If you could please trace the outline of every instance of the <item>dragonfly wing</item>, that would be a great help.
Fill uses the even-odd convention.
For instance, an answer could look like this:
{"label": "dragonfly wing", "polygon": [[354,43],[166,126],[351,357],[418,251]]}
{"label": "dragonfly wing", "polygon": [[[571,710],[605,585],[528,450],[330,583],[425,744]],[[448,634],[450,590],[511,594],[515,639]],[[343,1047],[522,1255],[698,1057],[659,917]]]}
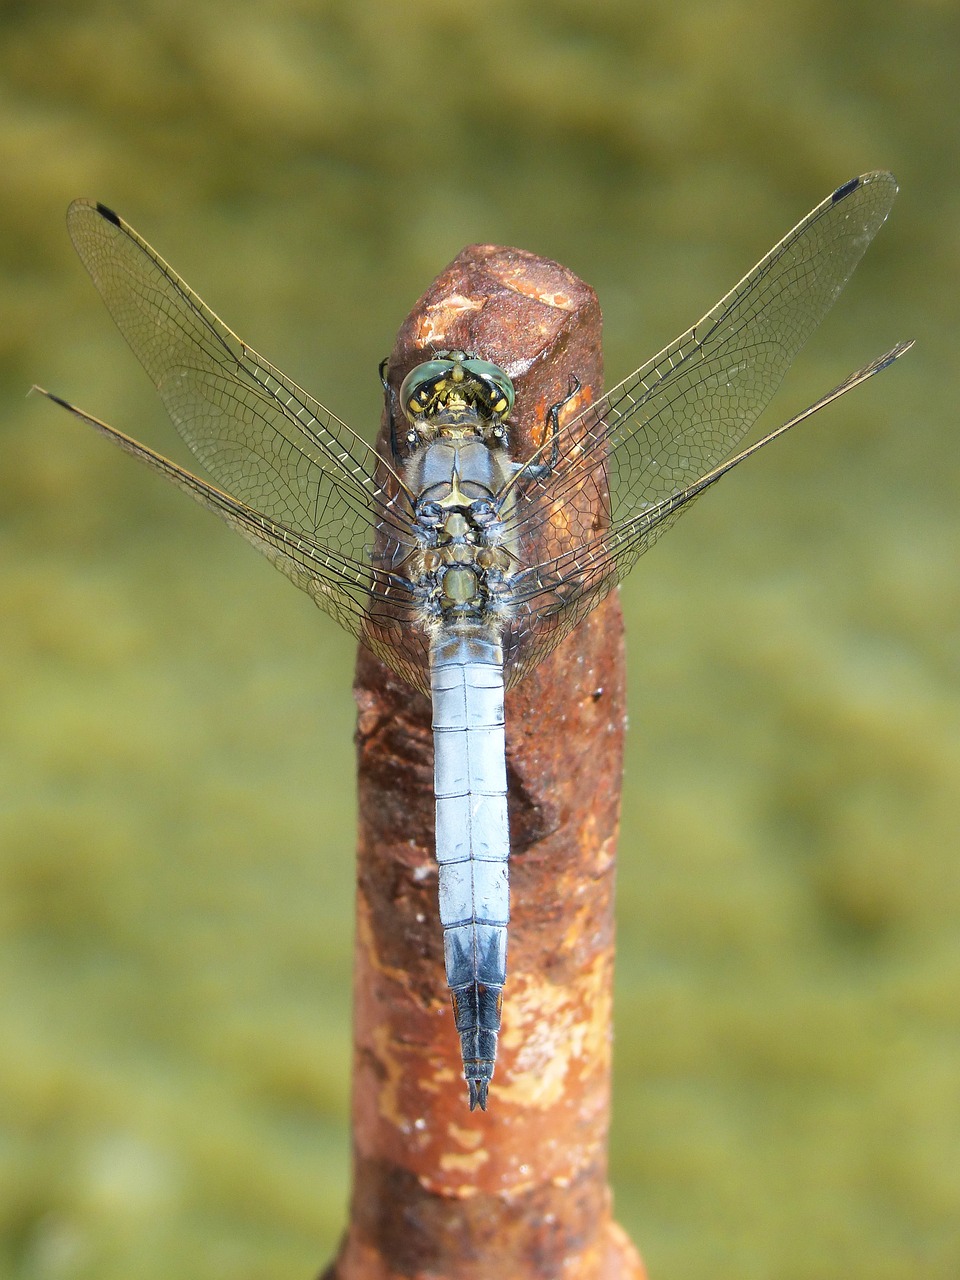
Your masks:
{"label": "dragonfly wing", "polygon": [[638,558],[720,475],[820,407],[894,362],[911,344],[901,344],[849,378],[793,420],[721,466],[774,395],[795,356],[828,311],[888,214],[898,187],[891,174],[879,172],[850,180],[814,209],[698,323],[579,416],[561,436],[561,459],[549,477],[530,480],[516,509],[515,535],[531,542],[552,540],[561,515],[565,545],[512,579],[513,617],[505,651],[511,683],[536,664],[623,578]]}
{"label": "dragonfly wing", "polygon": [[797,415],[679,491],[637,513],[634,517],[602,532],[589,543],[581,543],[517,573],[511,580],[511,618],[504,643],[509,688],[542,661],[581,620],[620,582],[638,558],[667,530],[698,496],[736,466],[833,401],[893,364],[914,345],[912,341],[901,342],[851,375]]}
{"label": "dragonfly wing", "polygon": [[357,560],[363,558],[375,519],[395,524],[394,509],[376,477],[386,466],[358,435],[236,336],[125,221],[104,206],[78,200],[70,206],[67,219],[70,237],[119,329],[153,381],[180,434],[212,478],[243,503],[291,529]]}
{"label": "dragonfly wing", "polygon": [[372,564],[369,559],[355,560],[334,548],[320,544],[243,503],[113,427],[49,391],[33,388],[94,428],[126,452],[159,473],[227,523],[344,628],[362,640],[368,648],[409,683],[424,692],[429,692],[428,659],[429,639],[418,624],[417,605],[402,579]]}
{"label": "dragonfly wing", "polygon": [[825,316],[888,215],[898,188],[892,174],[877,171],[849,181],[820,203],[735,286],[700,321],[580,415],[567,429],[549,491],[554,502],[580,487],[585,472],[604,472],[609,496],[606,524],[616,526],[683,489],[713,468],[735,448],[774,395],[796,355]]}

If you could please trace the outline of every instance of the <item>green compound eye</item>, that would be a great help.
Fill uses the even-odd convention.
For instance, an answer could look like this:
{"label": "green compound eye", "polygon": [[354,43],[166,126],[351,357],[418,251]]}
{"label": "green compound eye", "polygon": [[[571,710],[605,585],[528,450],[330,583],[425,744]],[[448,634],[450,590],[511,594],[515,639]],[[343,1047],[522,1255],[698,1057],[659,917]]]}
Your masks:
{"label": "green compound eye", "polygon": [[501,417],[507,416],[513,408],[515,393],[512,381],[500,367],[490,362],[471,358],[462,361],[464,371],[472,375],[488,388],[490,406],[492,411]]}
{"label": "green compound eye", "polygon": [[428,407],[443,391],[453,368],[453,362],[445,359],[437,359],[420,364],[410,371],[403,381],[400,391],[400,401],[404,412],[411,421],[423,416]]}
{"label": "green compound eye", "polygon": [[428,398],[431,391],[448,377],[453,367],[453,362],[449,360],[437,359],[417,365],[406,377],[401,387],[400,395],[403,404],[412,399]]}
{"label": "green compound eye", "polygon": [[467,357],[459,352],[453,352],[415,366],[401,384],[400,399],[404,412],[411,421],[429,417],[443,407],[448,397],[455,393],[471,399],[486,417],[505,417],[513,407],[515,394],[512,382],[500,367],[491,362]]}

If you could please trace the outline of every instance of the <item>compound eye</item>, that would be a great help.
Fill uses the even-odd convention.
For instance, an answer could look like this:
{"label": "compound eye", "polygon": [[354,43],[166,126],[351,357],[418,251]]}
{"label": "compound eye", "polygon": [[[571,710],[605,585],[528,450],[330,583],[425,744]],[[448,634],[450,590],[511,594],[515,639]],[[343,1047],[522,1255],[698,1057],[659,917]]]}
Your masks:
{"label": "compound eye", "polygon": [[454,366],[454,362],[448,359],[436,359],[416,365],[405,377],[400,390],[400,401],[404,412],[410,421],[415,421],[423,416],[444,386]]}
{"label": "compound eye", "polygon": [[500,367],[491,362],[472,358],[463,361],[464,370],[481,382],[488,392],[489,406],[491,412],[501,418],[508,416],[514,406],[515,392],[512,381]]}

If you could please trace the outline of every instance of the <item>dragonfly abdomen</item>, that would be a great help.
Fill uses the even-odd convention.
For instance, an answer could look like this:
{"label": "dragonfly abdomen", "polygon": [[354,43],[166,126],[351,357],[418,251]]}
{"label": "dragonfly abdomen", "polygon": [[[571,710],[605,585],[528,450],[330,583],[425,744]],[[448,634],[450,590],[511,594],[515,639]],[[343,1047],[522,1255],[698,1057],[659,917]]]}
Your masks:
{"label": "dragonfly abdomen", "polygon": [[442,627],[431,646],[431,675],[435,756],[436,850],[439,867],[439,898],[446,972],[472,1108],[485,1109],[488,1086],[494,1070],[506,968],[507,928],[509,917],[509,841],[506,788],[503,659],[500,640],[480,624]]}

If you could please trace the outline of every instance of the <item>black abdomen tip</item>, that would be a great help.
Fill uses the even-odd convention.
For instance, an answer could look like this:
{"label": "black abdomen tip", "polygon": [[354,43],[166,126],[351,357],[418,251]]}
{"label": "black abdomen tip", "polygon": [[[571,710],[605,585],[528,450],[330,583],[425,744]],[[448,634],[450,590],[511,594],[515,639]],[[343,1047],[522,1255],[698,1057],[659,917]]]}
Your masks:
{"label": "black abdomen tip", "polygon": [[486,1111],[489,1079],[468,1078],[469,1104],[472,1113],[479,1105],[480,1110]]}

